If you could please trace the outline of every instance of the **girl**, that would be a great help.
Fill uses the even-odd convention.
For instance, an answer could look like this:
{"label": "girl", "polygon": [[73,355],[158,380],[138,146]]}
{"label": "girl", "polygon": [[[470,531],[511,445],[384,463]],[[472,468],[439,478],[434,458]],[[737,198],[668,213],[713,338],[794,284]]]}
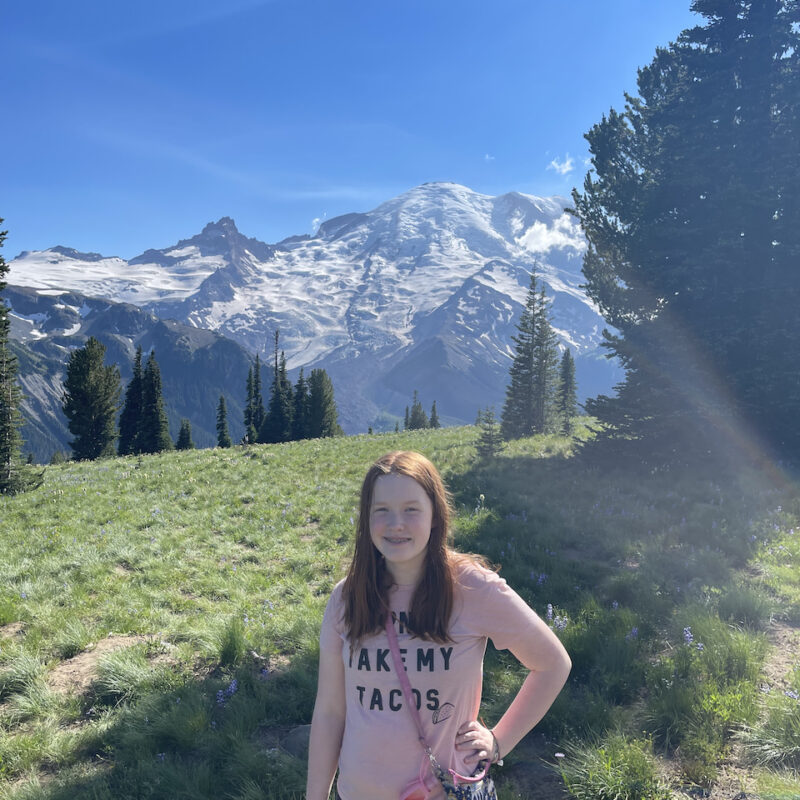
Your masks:
{"label": "girl", "polygon": [[[321,632],[318,689],[310,734],[307,800],[327,800],[338,764],[337,796],[342,800],[394,800],[444,797],[423,748],[411,704],[417,707],[425,739],[439,764],[467,777],[475,773],[481,761],[499,762],[541,718],[564,685],[572,663],[557,637],[507,584],[477,558],[457,553],[448,546],[450,511],[446,490],[436,469],[424,456],[413,452],[392,452],[381,457],[368,471],[362,486],[355,549],[347,577],[334,588],[324,615]],[[477,720],[481,696],[482,666],[487,636],[499,650],[508,648],[530,672],[516,697],[495,727],[489,729]],[[389,613],[412,692],[402,690],[385,625]]]}

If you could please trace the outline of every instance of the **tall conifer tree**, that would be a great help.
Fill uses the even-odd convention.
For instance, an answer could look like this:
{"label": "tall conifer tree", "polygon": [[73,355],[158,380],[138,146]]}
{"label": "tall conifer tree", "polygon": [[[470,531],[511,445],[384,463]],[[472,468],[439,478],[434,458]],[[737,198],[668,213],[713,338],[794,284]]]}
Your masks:
{"label": "tall conifer tree", "polygon": [[268,409],[259,433],[259,441],[265,443],[285,442],[292,439],[292,423],[293,409],[292,388],[287,375],[286,362],[284,352],[278,353],[279,331],[275,331],[274,375],[270,395]]}
{"label": "tall conifer tree", "polygon": [[436,401],[434,400],[432,405],[429,423],[429,428],[436,429],[441,427],[436,405]]}
{"label": "tall conifer tree", "polygon": [[182,419],[178,437],[175,447],[176,450],[188,450],[195,449],[191,433],[191,425],[189,419]]}
{"label": "tall conifer tree", "polygon": [[144,370],[143,379],[141,422],[138,437],[138,451],[142,453],[156,453],[173,449],[173,443],[169,433],[167,416],[163,399],[160,369],[156,360],[155,352],[151,351]]}
{"label": "tall conifer tree", "polygon": [[118,454],[122,456],[140,452],[138,440],[141,424],[143,392],[142,348],[140,344],[136,350],[133,367],[132,376],[126,388],[125,399],[119,422]]}
{"label": "tall conifer tree", "polygon": [[484,410],[479,410],[477,420],[477,424],[480,430],[478,441],[476,445],[477,453],[480,459],[485,460],[495,458],[500,452],[502,448],[502,436],[492,407],[488,407]]}
{"label": "tall conifer tree", "polygon": [[228,430],[227,415],[227,410],[224,395],[220,395],[217,410],[216,428],[217,434],[217,446],[221,448],[228,448],[232,446],[232,441]]}
{"label": "tall conifer tree", "polygon": [[413,395],[413,399],[409,418],[408,429],[413,430],[429,428],[429,421],[427,416],[418,397],[418,393],[416,389]]}
{"label": "tall conifer tree", "polygon": [[[2,255],[0,255],[0,494],[13,494],[34,486],[33,474],[21,464],[21,439],[19,431],[21,424],[20,406],[22,398],[22,394],[16,379],[17,373],[17,360],[10,348],[10,321],[7,307],[2,298],[2,292],[6,286],[4,278],[8,271],[8,267]],[[2,247],[7,234],[7,231],[0,231],[0,247]],[[40,482],[41,476],[37,476]]]}
{"label": "tall conifer tree", "polygon": [[338,423],[338,412],[335,401],[333,385],[325,369],[313,369],[309,378],[309,438],[331,437],[341,435],[342,430]]}
{"label": "tall conifer tree", "polygon": [[245,436],[244,443],[252,443],[256,440],[257,433],[253,423],[254,388],[253,383],[253,369],[251,365],[248,371],[246,383],[246,402],[244,410],[244,420]]}
{"label": "tall conifer tree", "polygon": [[299,440],[309,438],[310,420],[310,398],[308,386],[304,376],[302,367],[294,390],[294,406],[292,424],[292,439]]}
{"label": "tall conifer tree", "polygon": [[[592,449],[637,464],[685,463],[710,457],[730,462],[754,450],[789,460],[800,460],[800,280],[797,269],[800,240],[800,6],[796,0],[695,0],[691,8],[705,17],[704,24],[683,32],[675,43],[657,51],[651,64],[638,72],[638,96],[628,96],[623,112],[612,110],[587,134],[593,166],[572,200],[588,241],[583,267],[587,291],[613,330],[605,333],[606,345],[626,371],[615,397],[602,396],[587,402],[587,411],[600,419],[604,427]],[[748,447],[736,450],[745,437]]]}
{"label": "tall conifer tree", "polygon": [[67,363],[62,408],[68,420],[68,428],[75,438],[70,444],[76,460],[89,460],[112,455],[114,451],[113,445],[117,435],[116,419],[121,391],[119,370],[116,365],[104,366],[105,346],[94,337],[90,337],[84,346],[71,352]]}
{"label": "tall conifer tree", "polygon": [[289,442],[292,437],[292,414],[294,410],[292,400],[292,386],[286,373],[286,357],[282,351],[278,357],[278,340],[279,332],[275,330],[275,371],[270,389],[269,405],[258,435],[258,441],[267,443],[282,442]]}
{"label": "tall conifer tree", "polygon": [[573,420],[577,413],[577,390],[575,376],[575,365],[569,347],[563,353],[560,365],[560,374],[557,403],[557,410],[560,424],[561,433],[568,436],[572,435],[574,424]]}
{"label": "tall conifer tree", "polygon": [[256,432],[260,430],[266,414],[262,389],[262,367],[259,355],[260,354],[256,354],[253,372],[252,425]]}
{"label": "tall conifer tree", "polygon": [[556,407],[559,375],[558,370],[559,362],[557,338],[550,321],[549,308],[543,283],[536,300],[537,316],[534,337],[533,408],[532,433],[543,433],[553,430],[557,427],[557,412]]}
{"label": "tall conifer tree", "polygon": [[509,373],[510,382],[507,388],[501,427],[504,439],[513,439],[544,432],[552,425],[557,378],[558,356],[555,333],[552,329],[544,286],[539,289],[536,273],[531,271],[530,284],[524,307],[517,327],[518,331],[512,338],[515,344],[515,353]]}

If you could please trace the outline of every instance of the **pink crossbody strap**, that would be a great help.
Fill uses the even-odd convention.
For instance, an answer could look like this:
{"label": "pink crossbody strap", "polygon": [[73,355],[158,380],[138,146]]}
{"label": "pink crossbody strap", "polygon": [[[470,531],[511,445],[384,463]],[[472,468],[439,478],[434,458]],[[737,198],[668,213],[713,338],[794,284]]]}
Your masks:
{"label": "pink crossbody strap", "polygon": [[[435,775],[444,771],[438,763],[433,752],[426,739],[421,718],[414,699],[413,693],[401,655],[396,633],[394,629],[394,620],[390,610],[386,615],[385,627],[395,670],[399,679],[406,703],[417,728],[419,740],[431,763]],[[488,772],[489,764],[487,759],[483,770],[479,775],[471,776],[462,776],[452,769],[447,770],[456,782],[474,783],[483,779]]]}
{"label": "pink crossbody strap", "polygon": [[402,659],[394,626],[393,615],[389,611],[386,618],[385,625],[394,666],[400,682],[406,702],[414,720],[422,747],[427,752],[431,749],[426,740],[421,718],[415,703],[411,686]]}

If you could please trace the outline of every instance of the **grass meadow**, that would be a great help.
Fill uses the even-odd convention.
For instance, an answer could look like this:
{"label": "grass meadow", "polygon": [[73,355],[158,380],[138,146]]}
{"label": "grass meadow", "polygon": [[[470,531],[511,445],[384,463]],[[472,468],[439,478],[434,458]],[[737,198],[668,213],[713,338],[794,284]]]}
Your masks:
{"label": "grass meadow", "polygon": [[[502,800],[546,796],[530,789],[531,776],[549,774],[548,797],[609,800],[664,800],[686,796],[800,799],[800,491],[778,471],[742,470],[723,475],[662,473],[633,475],[584,465],[563,437],[536,437],[507,444],[498,458],[482,462],[476,455],[477,428],[462,427],[62,464],[47,467],[43,486],[27,495],[0,498],[0,798],[11,800],[186,798],[245,800],[302,798],[305,776],[301,726],[310,722],[316,683],[317,638],[324,604],[349,559],[360,481],[370,461],[391,449],[417,449],[439,466],[454,497],[457,548],[484,554],[562,638],[575,664],[568,685],[536,732],[495,771]],[[488,648],[483,717],[494,723],[524,678],[512,656]]]}

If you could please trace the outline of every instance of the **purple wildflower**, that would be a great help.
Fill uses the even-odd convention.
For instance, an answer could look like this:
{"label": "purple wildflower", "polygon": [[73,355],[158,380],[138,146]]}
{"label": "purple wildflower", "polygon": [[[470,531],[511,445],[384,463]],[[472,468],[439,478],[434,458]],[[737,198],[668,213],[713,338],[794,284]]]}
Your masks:
{"label": "purple wildflower", "polygon": [[690,627],[686,626],[683,631],[683,636],[684,640],[687,645],[692,643],[694,638]]}

